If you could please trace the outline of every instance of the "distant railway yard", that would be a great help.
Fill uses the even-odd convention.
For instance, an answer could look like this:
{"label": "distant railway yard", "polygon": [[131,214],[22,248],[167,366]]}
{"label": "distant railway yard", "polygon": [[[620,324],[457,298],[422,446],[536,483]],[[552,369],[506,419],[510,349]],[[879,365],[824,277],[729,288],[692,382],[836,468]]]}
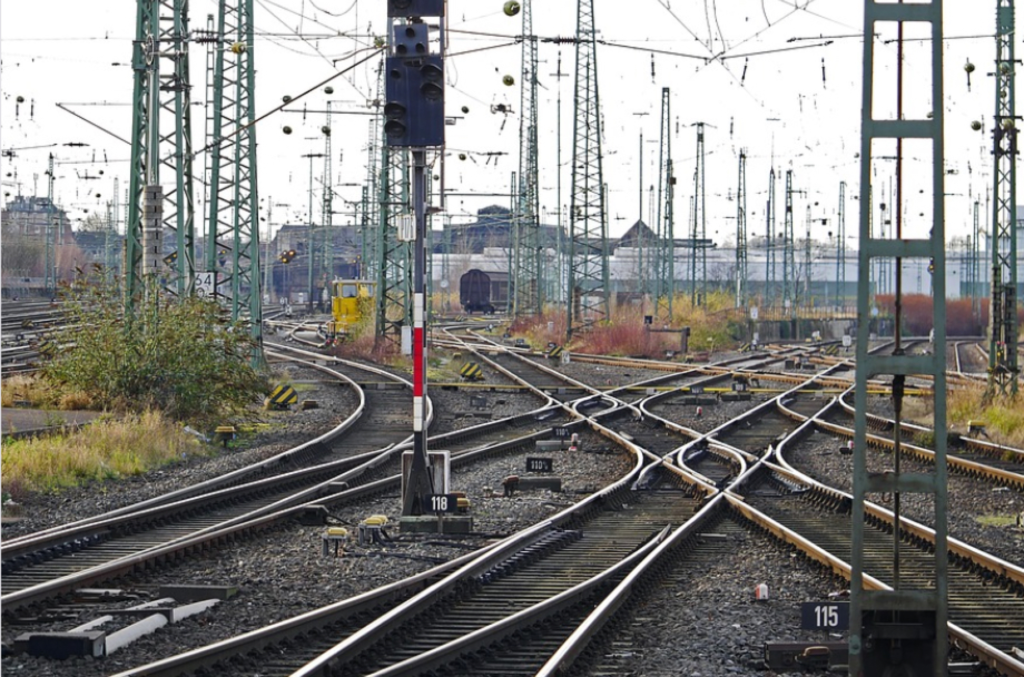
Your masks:
{"label": "distant railway yard", "polygon": [[[450,491],[460,502],[448,529],[403,529],[401,455],[412,446],[408,427],[412,382],[404,370],[338,357],[326,347],[318,322],[270,317],[265,349],[273,370],[297,391],[295,405],[255,415],[254,432],[214,456],[188,458],[132,478],[91,482],[53,494],[29,494],[5,510],[2,547],[3,666],[5,674],[36,675],[570,675],[785,675],[813,669],[843,671],[846,632],[806,627],[803,606],[845,604],[849,587],[853,417],[853,353],[833,342],[771,344],[752,351],[719,351],[702,360],[625,358],[535,349],[508,332],[499,319],[437,322],[432,330],[428,445],[450,452]],[[1024,450],[997,443],[978,425],[949,437],[949,621],[951,674],[1021,674],[1024,669]],[[892,583],[893,498],[883,495],[867,506],[868,573],[880,588]],[[59,320],[46,305],[4,314],[4,365],[31,365],[38,339],[24,335]],[[902,504],[900,553],[905,578],[933,548],[929,499],[915,497]],[[870,388],[869,468],[883,469],[893,459],[891,380],[881,377]],[[968,383],[985,369],[977,340],[951,341],[946,349],[950,384]],[[904,470],[927,469],[933,458],[931,430],[903,419],[900,438]],[[926,400],[932,384],[920,378],[908,380],[909,401]],[[908,352],[934,350],[927,338],[903,343]],[[884,353],[892,343],[878,340],[871,348]]]}

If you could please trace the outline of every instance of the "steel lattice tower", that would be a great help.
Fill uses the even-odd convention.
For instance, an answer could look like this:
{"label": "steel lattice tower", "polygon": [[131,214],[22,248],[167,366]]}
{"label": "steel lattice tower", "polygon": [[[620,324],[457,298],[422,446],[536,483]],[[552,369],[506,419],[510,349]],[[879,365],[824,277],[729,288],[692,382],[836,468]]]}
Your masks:
{"label": "steel lattice tower", "polygon": [[746,149],[740,149],[738,161],[738,173],[736,231],[736,307],[739,308],[745,305],[748,295],[748,260],[747,237],[746,208]]}
{"label": "steel lattice tower", "polygon": [[[362,255],[359,276],[364,279],[378,279],[377,268],[379,258],[380,244],[379,240],[380,230],[376,226],[379,216],[379,194],[378,181],[379,175],[377,142],[382,133],[379,128],[381,111],[374,115],[370,116],[367,149],[367,172],[365,184],[362,190],[363,203],[361,224],[362,236]],[[384,97],[383,84],[383,59],[378,74],[376,101],[382,101]]]}
{"label": "steel lattice tower", "polygon": [[113,199],[108,202],[108,221],[105,236],[105,250],[104,265],[107,280],[112,281],[119,268],[117,240],[120,215],[119,178],[115,177],[113,183]]}
{"label": "steel lattice tower", "polygon": [[376,329],[376,337],[400,342],[402,326],[412,327],[412,295],[411,291],[412,271],[412,250],[411,243],[398,240],[398,221],[401,215],[409,213],[408,168],[408,153],[406,149],[392,148],[382,139],[380,146],[381,170],[378,181],[379,201],[377,248],[377,279],[378,283]]}
{"label": "steel lattice tower", "polygon": [[697,139],[696,166],[694,174],[694,193],[691,228],[691,305],[695,307],[704,304],[706,300],[707,283],[706,264],[706,250],[703,243],[706,239],[705,180],[705,164],[704,123],[696,123]]}
{"label": "steel lattice tower", "polygon": [[332,235],[333,217],[332,162],[331,154],[332,150],[331,102],[327,100],[325,124],[323,129],[324,139],[324,159],[322,195],[322,228],[320,246],[322,257],[322,266],[323,288],[329,290],[333,275],[333,239]]}
{"label": "steel lattice tower", "polygon": [[971,247],[971,260],[969,269],[970,289],[972,304],[972,316],[980,325],[980,304],[982,291],[981,278],[980,247],[980,242],[982,233],[980,225],[980,202],[975,200],[973,204],[973,227]]}
{"label": "steel lattice tower", "polygon": [[[166,290],[181,297],[191,292],[194,282],[194,223],[189,62],[188,0],[137,0],[136,38],[133,44],[133,106],[128,213],[126,232],[126,303],[130,311],[147,272],[166,274]],[[163,179],[169,186],[166,191],[154,193],[151,209],[161,209],[151,214],[161,225],[153,231],[166,230],[169,236],[162,247],[156,242],[144,265],[143,234],[146,212],[144,203],[147,187],[160,187]],[[161,175],[161,164],[170,175]],[[165,72],[160,69],[165,64],[170,66]]]}
{"label": "steel lattice tower", "polygon": [[802,304],[807,307],[811,307],[811,295],[812,265],[812,243],[811,236],[812,214],[811,205],[807,203],[805,214],[805,232],[804,255],[805,276],[804,277],[804,297],[802,300]]}
{"label": "steel lattice tower", "polygon": [[[944,105],[936,105],[928,117],[910,118],[904,115],[904,24],[909,22],[926,35],[931,57],[914,76],[932,85],[918,98],[916,110],[931,110],[930,102],[945,102],[943,87],[943,0],[922,4],[897,4],[866,0],[864,4],[860,166],[860,204],[857,289],[857,327],[854,417],[855,423],[851,516],[849,671],[851,675],[907,674],[910,665],[914,674],[946,675],[948,659],[948,595],[946,365],[946,286]],[[904,258],[932,261],[935,302],[932,307],[935,350],[923,355],[909,355],[902,340],[903,305],[902,274]],[[935,461],[924,469],[901,470],[904,391],[908,375],[933,378],[932,424]],[[913,169],[920,178],[930,169],[931,223],[925,238],[906,238],[902,223],[904,138],[931,145],[931,167]],[[892,350],[884,354],[870,352],[871,269],[874,259],[895,263],[895,330]],[[871,225],[872,154],[882,151],[877,141],[896,144],[895,238],[873,236]],[[893,419],[893,450],[889,458],[868,468],[868,381],[880,375],[891,377]],[[907,536],[901,510],[906,494],[923,495],[916,499],[934,508],[930,523],[934,531],[931,567],[924,561],[907,566],[901,562]],[[875,74],[883,69],[874,59],[876,43],[883,44],[879,34],[885,24],[896,26],[896,78],[877,90],[895,98],[895,110],[878,119],[874,118]],[[890,496],[893,524],[891,534],[891,568],[868,553],[869,523],[865,504],[882,496]],[[869,573],[884,578],[887,588],[878,589],[864,578]]]}
{"label": "steel lattice tower", "polygon": [[206,245],[206,271],[215,273],[217,296],[228,301],[233,321],[248,316],[252,337],[260,347],[262,343],[262,308],[259,249],[258,194],[255,114],[255,77],[252,0],[219,0],[217,23],[217,45],[222,47],[215,56],[214,99],[212,150]]}
{"label": "steel lattice tower", "polygon": [[48,159],[47,180],[47,191],[48,199],[45,232],[44,287],[48,294],[55,293],[57,285],[56,264],[56,244],[59,240],[59,229],[55,221],[54,199],[55,167],[54,157],[51,152]]}
{"label": "steel lattice tower", "polygon": [[540,260],[541,254],[539,220],[538,161],[538,108],[537,103],[538,81],[537,75],[538,57],[537,37],[533,34],[532,9],[532,0],[522,0],[521,9],[523,18],[522,29],[523,37],[519,142],[518,203],[515,208],[514,237],[514,292],[513,315],[517,317],[539,313],[543,306],[543,267]]}
{"label": "steel lattice tower", "polygon": [[796,273],[794,228],[793,195],[792,183],[793,171],[787,169],[786,174],[785,199],[784,230],[782,238],[783,254],[782,270],[783,276],[783,309],[789,308],[790,312],[795,316],[796,310]]}
{"label": "steel lattice tower", "polygon": [[846,186],[845,181],[841,181],[839,188],[839,201],[837,221],[837,230],[836,234],[837,240],[836,296],[835,297],[837,307],[842,305],[842,299],[844,295],[846,280],[846,271],[845,222]]}
{"label": "steel lattice tower", "polygon": [[653,271],[653,279],[658,318],[666,322],[671,322],[673,314],[673,300],[675,292],[674,277],[674,179],[671,146],[671,129],[670,92],[669,88],[663,88],[661,102],[657,220],[655,228],[657,239],[650,255]]}
{"label": "steel lattice tower", "polygon": [[992,260],[990,326],[989,371],[988,395],[1017,395],[1019,369],[1017,353],[1017,308],[1016,175],[1017,137],[1015,105],[1014,12],[1014,0],[997,0],[997,48],[995,76],[995,126],[993,132],[995,171],[992,231]]}
{"label": "steel lattice tower", "polygon": [[308,291],[307,306],[311,312],[314,305],[316,270],[320,263],[321,254],[320,237],[321,228],[316,225],[314,217],[314,159],[323,159],[323,153],[308,153],[301,156],[309,159],[308,185],[307,227],[306,259],[307,269],[307,282],[306,287]]}
{"label": "steel lattice tower", "polygon": [[594,15],[594,0],[579,0],[577,10],[576,57],[572,189],[570,213],[569,272],[567,300],[567,330],[569,337],[575,329],[608,319],[610,315],[608,254],[601,147],[601,126],[596,55],[596,39]]}

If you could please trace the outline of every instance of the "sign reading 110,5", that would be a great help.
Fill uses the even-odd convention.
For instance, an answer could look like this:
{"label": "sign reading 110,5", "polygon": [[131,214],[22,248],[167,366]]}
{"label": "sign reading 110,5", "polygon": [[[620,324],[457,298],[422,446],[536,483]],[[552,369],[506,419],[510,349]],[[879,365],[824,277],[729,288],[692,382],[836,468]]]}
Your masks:
{"label": "sign reading 110,5", "polygon": [[801,604],[801,628],[812,630],[844,630],[849,628],[849,602],[806,602]]}

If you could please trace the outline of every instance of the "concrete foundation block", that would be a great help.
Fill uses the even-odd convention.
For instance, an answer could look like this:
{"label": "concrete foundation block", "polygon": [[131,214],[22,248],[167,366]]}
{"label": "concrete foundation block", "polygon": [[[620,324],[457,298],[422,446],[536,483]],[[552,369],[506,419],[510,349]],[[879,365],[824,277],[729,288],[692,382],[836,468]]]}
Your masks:
{"label": "concrete foundation block", "polygon": [[555,492],[561,492],[562,478],[557,476],[529,477],[521,477],[516,488],[519,491],[542,490],[546,489]]}
{"label": "concrete foundation block", "polygon": [[471,533],[473,529],[473,521],[471,516],[459,515],[447,515],[440,518],[430,515],[425,516],[404,516],[399,518],[400,530],[404,533],[428,533],[461,534]]}
{"label": "concrete foundation block", "polygon": [[102,631],[87,631],[85,632],[44,632],[24,634],[15,639],[15,652],[62,660],[72,656],[83,656],[100,657],[106,654],[106,633]]}

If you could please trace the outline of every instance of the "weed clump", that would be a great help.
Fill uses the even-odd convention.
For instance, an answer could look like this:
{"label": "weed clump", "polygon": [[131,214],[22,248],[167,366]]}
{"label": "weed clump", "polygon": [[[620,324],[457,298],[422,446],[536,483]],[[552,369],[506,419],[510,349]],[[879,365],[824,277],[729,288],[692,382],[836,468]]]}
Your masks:
{"label": "weed clump", "polygon": [[33,438],[5,440],[3,447],[3,477],[4,491],[8,498],[17,500],[28,492],[53,492],[88,481],[121,478],[138,475],[151,469],[198,455],[209,455],[214,451],[184,432],[180,426],[158,411],[148,411],[116,419],[99,419],[82,431]]}

